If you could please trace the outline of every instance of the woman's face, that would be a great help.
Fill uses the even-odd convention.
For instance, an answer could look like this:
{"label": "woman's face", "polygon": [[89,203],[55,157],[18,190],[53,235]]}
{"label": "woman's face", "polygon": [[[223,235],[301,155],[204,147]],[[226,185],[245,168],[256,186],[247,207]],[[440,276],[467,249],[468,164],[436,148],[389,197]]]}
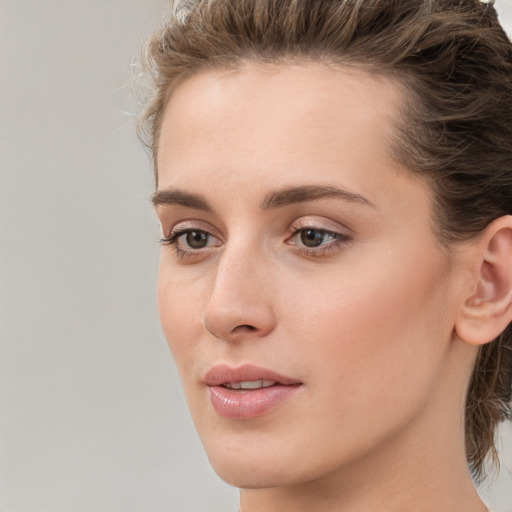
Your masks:
{"label": "woman's face", "polygon": [[249,488],[286,485],[325,478],[410,439],[410,434],[432,424],[450,380],[447,364],[452,339],[454,312],[452,264],[432,233],[430,192],[425,183],[392,160],[389,149],[398,110],[399,90],[386,80],[316,64],[273,67],[250,63],[240,71],[208,71],[183,81],[172,94],[163,121],[158,158],[158,190],[155,201],[164,236],[170,240],[162,249],[158,297],[162,325],[179,370],[194,422],[213,466],[222,478],[234,485]]}

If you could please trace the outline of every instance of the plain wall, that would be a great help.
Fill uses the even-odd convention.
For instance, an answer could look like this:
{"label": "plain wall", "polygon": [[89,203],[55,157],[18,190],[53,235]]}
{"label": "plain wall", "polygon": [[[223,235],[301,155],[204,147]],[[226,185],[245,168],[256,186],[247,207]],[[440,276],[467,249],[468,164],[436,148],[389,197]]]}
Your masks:
{"label": "plain wall", "polygon": [[[135,135],[134,116],[137,106],[131,86],[132,62],[138,60],[141,43],[169,2],[162,0],[0,0],[0,509],[4,512],[161,512],[215,512],[236,510],[238,492],[219,480],[209,466],[188,415],[172,360],[157,320],[155,293],[159,246],[159,228],[147,199],[153,186],[151,166]],[[495,485],[481,489],[489,503],[502,510],[512,510],[512,476],[503,469]],[[502,430],[503,452],[512,468],[512,427]],[[497,0],[505,22],[511,27],[512,6],[508,0]]]}

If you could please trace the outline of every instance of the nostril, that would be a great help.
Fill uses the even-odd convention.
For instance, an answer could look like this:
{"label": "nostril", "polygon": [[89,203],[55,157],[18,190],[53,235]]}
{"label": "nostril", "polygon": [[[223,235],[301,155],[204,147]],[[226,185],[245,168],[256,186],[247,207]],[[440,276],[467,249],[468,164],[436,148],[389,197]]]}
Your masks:
{"label": "nostril", "polygon": [[243,324],[236,327],[235,330],[246,330],[253,331],[257,330],[257,328],[251,325],[247,324]]}

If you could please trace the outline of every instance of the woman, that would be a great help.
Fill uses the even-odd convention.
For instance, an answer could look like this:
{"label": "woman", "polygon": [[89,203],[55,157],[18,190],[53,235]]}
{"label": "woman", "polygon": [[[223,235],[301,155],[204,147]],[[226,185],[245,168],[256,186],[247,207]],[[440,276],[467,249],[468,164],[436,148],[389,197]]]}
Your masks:
{"label": "woman", "polygon": [[164,235],[159,282],[159,307],[163,328],[178,366],[193,419],[213,467],[226,482],[241,488],[241,511],[482,512],[486,510],[472,483],[484,475],[484,459],[495,452],[493,440],[497,424],[510,416],[512,350],[512,48],[491,5],[472,0],[258,0],[246,2],[199,0],[178,4],[169,20],[148,44],[147,59],[156,87],[142,122],[155,165],[156,191],[153,199]]}

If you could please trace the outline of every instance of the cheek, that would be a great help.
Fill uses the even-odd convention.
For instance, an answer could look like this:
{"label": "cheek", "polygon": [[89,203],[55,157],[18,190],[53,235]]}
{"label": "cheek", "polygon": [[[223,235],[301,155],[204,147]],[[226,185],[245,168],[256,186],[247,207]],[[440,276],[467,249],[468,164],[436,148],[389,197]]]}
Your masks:
{"label": "cheek", "polygon": [[[447,303],[446,291],[447,269],[435,253],[402,253],[398,260],[395,251],[386,256],[387,251],[383,250],[374,258],[348,260],[334,271],[298,286],[289,287],[283,302],[295,304],[287,313],[296,320],[287,324],[293,331],[290,336],[301,343],[301,359],[309,362],[306,371],[312,382],[324,386],[332,386],[334,394],[339,393],[344,401],[361,408],[360,402],[396,402],[410,395],[426,393],[439,368],[443,352],[442,344],[448,341],[451,331],[449,321],[442,321]],[[407,261],[415,261],[414,266],[408,265]],[[378,401],[371,400],[378,395]]]}
{"label": "cheek", "polygon": [[175,361],[180,372],[183,366],[188,364],[188,360],[192,358],[191,351],[202,332],[202,318],[200,305],[203,301],[203,296],[200,292],[200,287],[191,285],[191,283],[181,282],[177,277],[176,271],[161,264],[158,279],[158,306],[161,325]]}

